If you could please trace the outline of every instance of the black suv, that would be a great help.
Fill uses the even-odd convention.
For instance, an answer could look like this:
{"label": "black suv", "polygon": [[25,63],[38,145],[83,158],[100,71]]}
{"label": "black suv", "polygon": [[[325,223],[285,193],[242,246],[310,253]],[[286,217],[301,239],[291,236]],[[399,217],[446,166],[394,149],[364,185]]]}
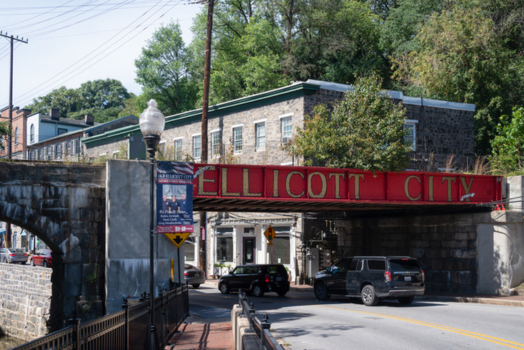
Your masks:
{"label": "black suv", "polygon": [[318,272],[315,277],[314,290],[316,298],[320,300],[328,300],[332,294],[344,295],[348,297],[360,297],[365,305],[370,306],[377,305],[380,299],[397,299],[402,305],[408,305],[412,303],[415,296],[424,294],[424,273],[416,259],[404,256],[393,256],[389,257],[379,256],[357,256],[339,260],[335,264],[323,271]]}
{"label": "black suv", "polygon": [[288,274],[284,266],[280,264],[270,264],[266,265],[245,265],[237,266],[230,274],[222,276],[219,281],[218,288],[222,294],[226,294],[234,290],[241,290],[245,292],[251,292],[258,297],[262,297],[265,292],[275,292],[280,296],[284,296],[289,290],[290,283]]}

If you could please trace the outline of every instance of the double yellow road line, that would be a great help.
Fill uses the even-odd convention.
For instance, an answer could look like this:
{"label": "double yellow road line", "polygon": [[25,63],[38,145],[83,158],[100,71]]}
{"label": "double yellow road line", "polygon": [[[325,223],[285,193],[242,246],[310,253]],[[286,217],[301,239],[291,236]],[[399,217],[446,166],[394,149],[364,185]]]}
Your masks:
{"label": "double yellow road line", "polygon": [[370,312],[354,310],[329,306],[327,305],[318,305],[316,306],[321,307],[351,312],[364,314],[406,322],[442,330],[466,336],[482,340],[496,344],[516,349],[524,350],[524,344],[511,341],[487,335],[456,328],[438,324],[423,321],[414,319]]}

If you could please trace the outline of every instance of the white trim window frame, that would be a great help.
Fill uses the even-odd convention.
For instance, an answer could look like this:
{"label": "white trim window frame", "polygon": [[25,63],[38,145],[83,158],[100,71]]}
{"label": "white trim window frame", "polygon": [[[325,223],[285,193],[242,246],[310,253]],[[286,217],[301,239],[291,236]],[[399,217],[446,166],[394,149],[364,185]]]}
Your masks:
{"label": "white trim window frame", "polygon": [[407,136],[406,134],[405,138],[406,142],[410,143],[412,146],[413,151],[416,151],[416,139],[417,141],[416,134],[416,125],[418,124],[418,120],[406,119],[404,125],[404,129],[409,131]]}
{"label": "white trim window frame", "polygon": [[259,121],[255,122],[255,151],[265,151],[266,147],[266,123],[264,119],[263,121]]}
{"label": "white trim window frame", "polygon": [[183,157],[183,153],[182,149],[183,145],[183,138],[176,138],[173,140],[174,152],[174,160],[177,161],[181,161]]}
{"label": "white trim window frame", "polygon": [[237,126],[233,126],[232,128],[233,140],[234,150],[234,154],[240,154],[242,153],[243,139],[243,125],[239,125]]}
{"label": "white trim window frame", "polygon": [[118,153],[119,155],[120,151],[113,151],[112,154],[112,158],[114,159],[118,159]]}
{"label": "white trim window frame", "polygon": [[220,156],[221,135],[221,131],[222,130],[218,129],[217,130],[213,130],[210,132],[211,144],[212,157],[215,158],[219,158]]}
{"label": "white trim window frame", "polygon": [[202,143],[201,134],[195,134],[193,135],[192,136],[192,156],[194,161],[200,160],[201,156],[202,147]]}
{"label": "white trim window frame", "polygon": [[288,115],[283,115],[279,117],[280,121],[281,131],[281,143],[284,144],[288,143],[291,140],[292,136],[292,114],[286,114]]}
{"label": "white trim window frame", "polygon": [[158,150],[162,155],[165,159],[166,145],[166,140],[161,140],[163,141],[160,141],[158,146]]}

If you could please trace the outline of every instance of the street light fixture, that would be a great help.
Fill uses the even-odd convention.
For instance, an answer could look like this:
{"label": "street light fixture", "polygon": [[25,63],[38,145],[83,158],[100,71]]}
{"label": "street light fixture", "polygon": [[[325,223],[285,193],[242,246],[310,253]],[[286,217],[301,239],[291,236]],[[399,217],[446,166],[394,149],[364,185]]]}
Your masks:
{"label": "street light fixture", "polygon": [[155,213],[154,206],[155,200],[154,196],[155,178],[154,174],[155,168],[155,153],[160,141],[160,137],[165,127],[165,116],[157,109],[158,103],[152,98],[148,103],[148,108],[143,111],[140,116],[140,127],[150,160],[150,311],[149,315],[150,317],[149,324],[150,328],[149,337],[149,349],[154,350],[158,349],[158,342],[156,336],[154,309],[154,299],[155,295],[154,278],[154,263]]}

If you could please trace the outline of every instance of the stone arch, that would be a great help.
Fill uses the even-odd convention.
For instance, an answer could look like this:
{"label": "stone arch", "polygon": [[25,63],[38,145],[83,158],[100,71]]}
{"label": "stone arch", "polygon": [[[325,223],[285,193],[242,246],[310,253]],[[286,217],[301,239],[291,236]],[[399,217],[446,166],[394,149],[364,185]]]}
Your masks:
{"label": "stone arch", "polygon": [[37,236],[47,244],[53,252],[53,262],[51,312],[48,328],[52,331],[63,327],[63,320],[70,317],[77,317],[85,320],[104,313],[102,308],[105,258],[105,166],[93,166],[77,164],[49,163],[0,163],[0,220],[17,225]]}

